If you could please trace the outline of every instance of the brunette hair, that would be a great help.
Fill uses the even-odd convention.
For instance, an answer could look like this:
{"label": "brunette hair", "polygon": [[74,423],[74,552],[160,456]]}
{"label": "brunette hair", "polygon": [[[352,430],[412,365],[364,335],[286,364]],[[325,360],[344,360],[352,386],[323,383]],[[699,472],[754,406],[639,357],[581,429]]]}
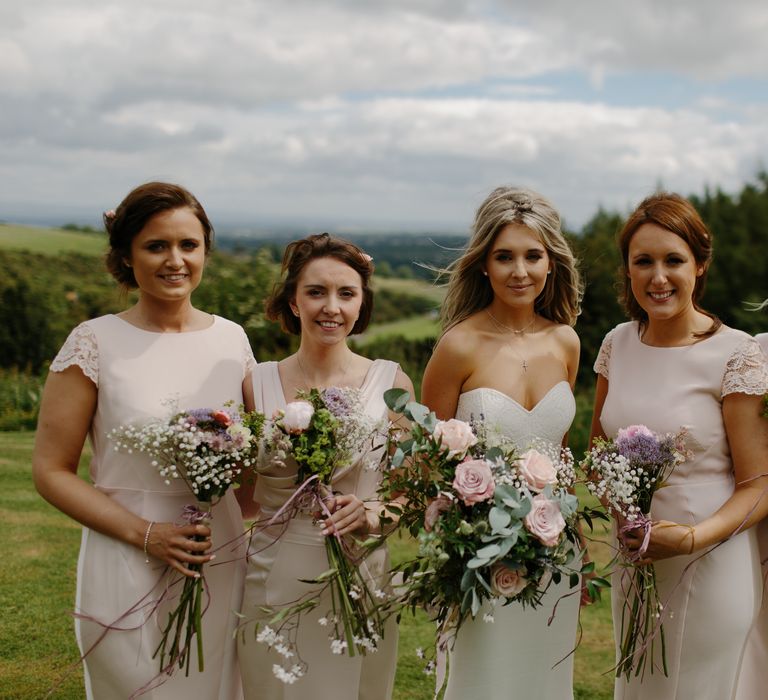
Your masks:
{"label": "brunette hair", "polygon": [[547,199],[534,191],[522,188],[503,186],[494,189],[477,210],[470,239],[462,255],[441,272],[449,276],[447,293],[441,308],[443,333],[474,313],[490,305],[493,299],[493,292],[489,280],[483,273],[484,262],[499,232],[509,224],[518,223],[528,228],[539,236],[547,252],[552,265],[543,290],[535,302],[535,311],[552,321],[573,326],[580,311],[583,287],[574,256],[562,233],[559,214]]}
{"label": "brunette hair", "polygon": [[287,246],[282,260],[281,279],[276,285],[265,303],[266,316],[269,321],[279,321],[283,330],[295,335],[301,335],[301,323],[299,318],[294,315],[290,305],[295,300],[298,280],[306,265],[313,260],[326,257],[333,258],[347,265],[361,276],[363,298],[359,316],[352,329],[351,334],[361,333],[368,327],[373,309],[373,291],[370,286],[370,279],[373,272],[373,266],[370,256],[366,255],[359,247],[348,241],[331,236],[327,233],[312,235],[292,242]]}
{"label": "brunette hair", "polygon": [[676,193],[658,192],[644,199],[629,216],[618,236],[618,243],[622,258],[623,288],[620,295],[620,300],[631,319],[638,321],[640,333],[648,323],[648,315],[633,295],[628,274],[629,268],[629,251],[630,241],[639,228],[645,224],[654,224],[680,237],[690,248],[697,266],[703,268],[703,273],[696,278],[692,294],[693,308],[712,319],[712,324],[706,332],[697,334],[697,337],[707,337],[715,333],[723,324],[715,315],[703,309],[699,303],[704,293],[708,269],[712,259],[713,249],[712,235],[694,206],[687,200]]}
{"label": "brunette hair", "polygon": [[106,212],[103,217],[104,225],[109,237],[109,249],[106,255],[106,267],[118,283],[129,289],[137,289],[137,283],[132,269],[127,262],[130,258],[132,242],[152,217],[159,213],[180,208],[189,208],[199,220],[203,229],[206,254],[210,251],[213,241],[214,231],[206,213],[199,201],[187,190],[179,185],[162,182],[148,182],[133,189],[123,200],[114,211]]}

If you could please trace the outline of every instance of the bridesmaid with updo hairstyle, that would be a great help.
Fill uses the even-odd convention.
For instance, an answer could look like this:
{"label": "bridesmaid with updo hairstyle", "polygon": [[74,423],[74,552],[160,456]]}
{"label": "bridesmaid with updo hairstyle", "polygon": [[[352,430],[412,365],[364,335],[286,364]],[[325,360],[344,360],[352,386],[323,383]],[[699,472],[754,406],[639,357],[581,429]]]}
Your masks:
{"label": "bridesmaid with updo hairstyle", "polygon": [[[175,606],[183,577],[197,575],[190,565],[211,562],[214,550],[243,534],[240,512],[232,490],[213,507],[210,524],[179,524],[183,508],[194,499],[180,480],[167,484],[146,454],[117,452],[109,436],[113,428],[168,417],[168,400],[177,400],[179,409],[216,408],[228,402],[242,403],[242,382],[255,364],[247,338],[241,326],[193,307],[191,295],[200,283],[213,238],[213,228],[198,200],[182,186],[154,181],[136,188],[104,219],[109,237],[107,267],[124,290],[138,289],[138,302],[123,312],[86,321],[75,328],[52,363],[43,394],[33,457],[33,476],[37,490],[49,502],[83,526],[77,576],[75,633],[84,661],[85,695],[89,700],[124,700],[141,689],[148,700],[181,700],[189,697],[239,700],[241,693],[234,637],[244,575],[243,552],[226,552],[235,562],[204,568],[209,602],[202,619],[205,671],[201,673],[193,661],[188,676],[177,668],[173,676],[159,675],[159,660],[153,657],[169,612]],[[93,454],[88,482],[76,474],[86,436],[90,441]]]}
{"label": "bridesmaid with updo hairstyle", "polygon": [[[267,621],[273,614],[263,610],[288,605],[310,592],[314,584],[307,582],[330,568],[323,539],[335,531],[342,535],[373,536],[381,534],[379,515],[385,505],[376,501],[380,471],[369,467],[379,462],[383,446],[372,447],[370,438],[361,447],[352,464],[336,472],[332,482],[334,497],[327,505],[333,515],[317,524],[313,513],[301,512],[286,522],[278,518],[273,527],[255,533],[250,542],[242,616],[244,629],[238,636],[238,648],[245,695],[248,700],[387,700],[392,695],[397,654],[397,625],[391,616],[377,650],[364,656],[334,653],[323,620],[333,606],[329,591],[316,608],[305,612],[298,623],[296,645],[307,672],[292,683],[285,683],[274,675],[273,667],[284,659],[254,637],[254,623]],[[371,360],[354,352],[348,345],[348,336],[366,330],[373,308],[373,293],[370,284],[373,267],[371,257],[351,243],[324,233],[297,240],[287,245],[282,264],[282,276],[266,303],[266,318],[279,322],[285,332],[301,337],[298,351],[282,360],[259,364],[245,389],[246,405],[271,416],[295,399],[298,392],[313,388],[346,387],[359,388],[369,418],[376,422],[390,418],[382,394],[395,386],[413,394],[412,383],[395,362],[381,359]],[[252,516],[260,509],[260,521],[267,522],[295,493],[298,466],[290,456],[283,467],[267,462],[258,467],[251,505],[243,498],[245,516]],[[381,546],[360,564],[373,589],[386,589],[389,569],[386,548]]]}
{"label": "bridesmaid with updo hairstyle", "polygon": [[[659,618],[664,627],[668,675],[659,670],[616,680],[615,700],[645,700],[701,698],[734,698],[747,637],[759,610],[762,582],[755,524],[768,513],[768,421],[761,417],[763,396],[768,390],[768,369],[758,343],[744,332],[726,326],[700,305],[712,252],[712,236],[694,207],[680,195],[661,192],[644,199],[628,219],[618,237],[624,278],[623,299],[630,321],[614,328],[605,337],[594,368],[598,375],[592,429],[593,436],[615,438],[619,429],[639,423],[660,434],[686,429],[689,458],[677,467],[652,499],[650,541],[639,561],[654,563],[660,598],[664,605]],[[614,623],[621,618],[625,600],[619,572],[612,588]],[[644,534],[639,528],[622,537],[629,551],[641,549]]]}

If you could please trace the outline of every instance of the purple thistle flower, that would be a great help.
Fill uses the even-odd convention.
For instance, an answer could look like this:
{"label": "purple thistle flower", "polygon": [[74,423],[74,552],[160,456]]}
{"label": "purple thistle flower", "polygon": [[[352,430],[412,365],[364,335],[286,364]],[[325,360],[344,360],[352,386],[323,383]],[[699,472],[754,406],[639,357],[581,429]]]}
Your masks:
{"label": "purple thistle flower", "polygon": [[322,400],[328,410],[337,418],[345,418],[350,415],[353,406],[347,394],[344,390],[337,387],[330,387],[323,390],[321,393]]}

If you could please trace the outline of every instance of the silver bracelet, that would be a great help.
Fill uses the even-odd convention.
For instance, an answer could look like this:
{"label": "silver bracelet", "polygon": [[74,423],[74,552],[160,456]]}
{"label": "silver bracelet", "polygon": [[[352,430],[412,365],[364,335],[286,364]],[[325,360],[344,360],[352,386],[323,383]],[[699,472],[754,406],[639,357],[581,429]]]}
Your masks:
{"label": "silver bracelet", "polygon": [[150,533],[152,528],[156,521],[150,521],[150,522],[146,530],[144,539],[143,550],[145,557],[145,563],[150,563],[149,553],[148,552],[148,548]]}

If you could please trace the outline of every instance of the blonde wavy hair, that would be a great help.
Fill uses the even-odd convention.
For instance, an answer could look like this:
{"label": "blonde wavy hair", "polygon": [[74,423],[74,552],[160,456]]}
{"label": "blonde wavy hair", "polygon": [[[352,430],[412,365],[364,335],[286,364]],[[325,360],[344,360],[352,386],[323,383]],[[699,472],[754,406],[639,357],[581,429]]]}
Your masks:
{"label": "blonde wavy hair", "polygon": [[491,303],[493,299],[493,292],[489,281],[482,271],[487,256],[499,232],[508,224],[522,224],[540,236],[552,264],[544,289],[535,302],[535,312],[552,321],[573,326],[581,310],[580,302],[583,296],[583,285],[574,255],[562,233],[560,217],[552,204],[543,196],[529,189],[504,186],[494,189],[477,210],[470,239],[462,255],[439,273],[448,277],[447,293],[441,308],[441,318],[443,333]]}

